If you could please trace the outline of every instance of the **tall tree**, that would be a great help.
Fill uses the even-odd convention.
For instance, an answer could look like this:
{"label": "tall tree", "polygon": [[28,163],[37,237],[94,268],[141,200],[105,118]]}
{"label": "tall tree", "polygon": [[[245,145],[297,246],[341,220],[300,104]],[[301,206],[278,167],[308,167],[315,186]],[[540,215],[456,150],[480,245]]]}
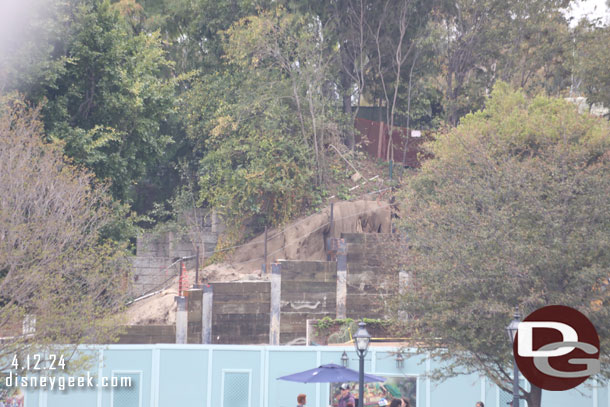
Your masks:
{"label": "tall tree", "polygon": [[52,12],[43,13],[35,22],[53,27],[49,34],[40,37],[40,44],[27,54],[35,59],[26,75],[11,74],[20,70],[25,58],[11,58],[7,62],[9,68],[4,91],[19,90],[34,102],[44,102],[42,111],[47,138],[62,142],[67,155],[94,172],[99,180],[110,181],[112,194],[115,198],[132,203],[136,197],[136,184],[161,163],[166,150],[173,142],[170,123],[174,110],[174,82],[171,78],[173,65],[167,58],[158,32],[145,32],[137,25],[139,8],[136,3],[111,5],[109,1],[87,1],[72,0],[65,2],[44,2]]}
{"label": "tall tree", "polygon": [[116,10],[107,2],[97,2],[92,6],[79,6],[75,19],[72,36],[68,42],[66,56],[69,60],[65,73],[56,81],[56,89],[49,89],[47,94],[48,102],[43,111],[46,128],[50,137],[65,141],[65,152],[77,162],[93,170],[99,179],[112,181],[112,193],[117,199],[133,200],[133,187],[149,167],[157,165],[165,149],[172,141],[171,135],[164,133],[163,124],[172,110],[173,82],[164,79],[164,73],[172,67],[161,48],[159,35],[144,33],[134,35]]}
{"label": "tall tree", "polygon": [[[239,219],[254,217],[267,223],[281,223],[308,206],[317,194],[316,190],[324,183],[326,145],[335,141],[337,125],[332,116],[333,108],[330,104],[334,96],[328,77],[328,66],[333,50],[326,46],[319,22],[312,16],[290,13],[282,8],[242,19],[226,32],[225,54],[230,66],[229,76],[219,76],[208,81],[212,95],[222,97],[214,109],[214,118],[209,135],[204,135],[207,152],[201,163],[201,194],[205,201]],[[210,112],[210,103],[205,103],[201,106]]]}
{"label": "tall tree", "polygon": [[[577,113],[576,108],[562,100],[540,96],[529,100],[522,91],[513,91],[504,83],[498,83],[483,111],[466,116],[458,127],[446,134],[440,134],[428,146],[434,158],[424,162],[420,173],[409,180],[403,199],[403,226],[410,248],[405,266],[412,274],[412,282],[398,302],[399,316],[408,315],[407,327],[417,340],[432,345],[429,350],[448,364],[436,372],[441,377],[466,371],[484,374],[510,393],[512,353],[503,331],[516,305],[525,315],[545,305],[562,304],[578,309],[591,319],[599,333],[605,375],[609,374],[608,367],[610,331],[610,292],[608,282],[610,271],[610,127],[606,121]],[[530,391],[520,390],[530,407],[540,407],[541,390],[533,386]]]}
{"label": "tall tree", "polygon": [[[13,355],[36,348],[64,344],[95,343],[109,343],[117,327],[116,312],[123,302],[128,280],[128,263],[122,248],[101,238],[101,232],[112,220],[112,202],[104,185],[94,182],[92,175],[72,165],[65,159],[59,146],[43,142],[42,125],[39,119],[39,110],[27,108],[21,99],[0,105],[0,247],[0,330],[5,338],[0,345],[0,360],[10,363]],[[24,318],[26,322],[24,333],[21,326]]]}
{"label": "tall tree", "polygon": [[[562,61],[561,55],[555,55],[555,51],[565,43],[566,35],[557,36],[557,32],[565,34],[568,24],[559,12],[570,4],[570,0],[549,0],[534,2],[488,0],[484,1],[458,0],[454,2],[445,2],[437,18],[437,22],[445,28],[443,64],[445,73],[443,84],[445,96],[445,112],[447,122],[455,126],[460,117],[483,106],[484,101],[496,78],[514,83],[518,86],[526,86],[533,74],[539,75],[539,80],[557,81],[556,64],[569,65],[569,61]],[[558,88],[557,87],[541,86],[554,91]],[[563,31],[556,25],[563,26]]]}
{"label": "tall tree", "polygon": [[577,85],[574,90],[578,92],[582,92],[587,98],[588,104],[603,104],[607,109],[610,105],[610,71],[608,67],[610,63],[610,57],[607,51],[607,45],[610,40],[610,26],[598,26],[583,21],[576,27],[574,40],[575,52],[574,71],[575,81]]}

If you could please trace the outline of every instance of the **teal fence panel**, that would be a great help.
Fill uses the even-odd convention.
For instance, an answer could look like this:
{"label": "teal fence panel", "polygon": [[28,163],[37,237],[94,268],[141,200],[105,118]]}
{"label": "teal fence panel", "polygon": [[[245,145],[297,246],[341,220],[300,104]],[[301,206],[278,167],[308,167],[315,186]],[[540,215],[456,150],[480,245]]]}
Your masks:
{"label": "teal fence panel", "polygon": [[[358,359],[352,346],[314,347],[209,345],[115,345],[81,348],[95,356],[89,373],[98,380],[103,378],[111,382],[105,387],[70,389],[25,389],[25,407],[294,407],[298,393],[307,394],[307,407],[327,407],[332,404],[336,387],[327,383],[307,384],[276,380],[279,377],[330,363],[341,364],[341,355],[346,351],[349,368],[358,370]],[[475,375],[462,375],[439,382],[432,382],[426,374],[441,365],[412,349],[401,349],[404,360],[401,367],[396,363],[397,347],[376,347],[370,349],[365,359],[365,372],[389,378],[383,385],[370,385],[365,402],[370,405],[383,395],[412,397],[415,407],[472,406],[481,399],[487,407],[505,407],[510,394],[501,390],[488,379]],[[543,392],[542,407],[610,407],[609,389],[607,385],[598,385],[591,378],[573,390],[562,392]],[[129,385],[119,385],[121,380],[130,381]]]}
{"label": "teal fence panel", "polygon": [[212,391],[208,386],[208,374],[209,350],[198,348],[183,348],[175,349],[171,347],[159,349],[158,390],[158,404],[154,407],[173,406],[206,406],[208,392]]}

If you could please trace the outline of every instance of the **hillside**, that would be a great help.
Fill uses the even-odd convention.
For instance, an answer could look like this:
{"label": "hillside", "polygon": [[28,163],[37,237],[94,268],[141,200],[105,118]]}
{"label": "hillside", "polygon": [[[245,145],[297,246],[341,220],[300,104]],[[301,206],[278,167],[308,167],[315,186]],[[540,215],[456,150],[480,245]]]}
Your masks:
{"label": "hillside", "polygon": [[[335,203],[333,211],[334,224],[331,231],[330,216],[330,206],[312,215],[300,218],[288,224],[281,229],[272,229],[268,231],[268,263],[281,259],[290,260],[308,260],[321,261],[326,259],[324,243],[326,237],[340,237],[341,233],[389,233],[391,226],[390,220],[391,212],[390,203],[380,200],[359,200],[352,202],[344,201]],[[264,245],[264,236],[262,234],[235,249],[223,262],[207,266],[200,273],[203,283],[251,280],[266,280],[269,276],[260,274],[263,261]],[[178,295],[178,276],[168,284],[166,289],[154,295],[138,301],[129,306],[125,314],[128,325],[169,324],[175,323],[175,305],[174,296]],[[195,270],[188,270],[188,282],[195,282]]]}

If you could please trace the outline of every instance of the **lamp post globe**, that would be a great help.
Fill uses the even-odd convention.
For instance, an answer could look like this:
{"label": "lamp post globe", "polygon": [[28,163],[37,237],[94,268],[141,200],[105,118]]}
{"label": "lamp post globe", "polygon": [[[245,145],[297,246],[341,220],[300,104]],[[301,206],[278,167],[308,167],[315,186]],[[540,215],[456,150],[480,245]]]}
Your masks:
{"label": "lamp post globe", "polygon": [[359,398],[358,400],[359,406],[364,406],[364,358],[368,350],[369,344],[370,344],[371,336],[366,329],[366,324],[362,321],[358,323],[359,327],[357,331],[353,336],[355,346],[357,353],[359,357]]}

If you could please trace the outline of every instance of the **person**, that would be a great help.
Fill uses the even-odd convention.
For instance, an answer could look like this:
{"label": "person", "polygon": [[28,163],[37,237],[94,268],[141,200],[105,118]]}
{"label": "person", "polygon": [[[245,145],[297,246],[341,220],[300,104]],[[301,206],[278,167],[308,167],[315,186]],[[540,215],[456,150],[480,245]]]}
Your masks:
{"label": "person", "polygon": [[390,404],[390,407],[402,407],[402,399],[396,398],[392,400]]}
{"label": "person", "polygon": [[355,405],[355,400],[353,396],[350,392],[350,387],[348,383],[343,383],[340,387],[341,392],[340,397],[338,401],[338,407],[347,407],[348,403]]}
{"label": "person", "polygon": [[407,398],[402,398],[402,407],[410,407],[410,403]]}
{"label": "person", "polygon": [[306,403],[306,395],[304,394],[299,394],[297,397],[297,407],[305,407]]}
{"label": "person", "polygon": [[388,403],[386,399],[384,398],[382,398],[378,401],[378,405],[381,407],[388,406]]}
{"label": "person", "polygon": [[475,407],[484,407],[484,403],[482,401],[478,401],[475,405]]}

